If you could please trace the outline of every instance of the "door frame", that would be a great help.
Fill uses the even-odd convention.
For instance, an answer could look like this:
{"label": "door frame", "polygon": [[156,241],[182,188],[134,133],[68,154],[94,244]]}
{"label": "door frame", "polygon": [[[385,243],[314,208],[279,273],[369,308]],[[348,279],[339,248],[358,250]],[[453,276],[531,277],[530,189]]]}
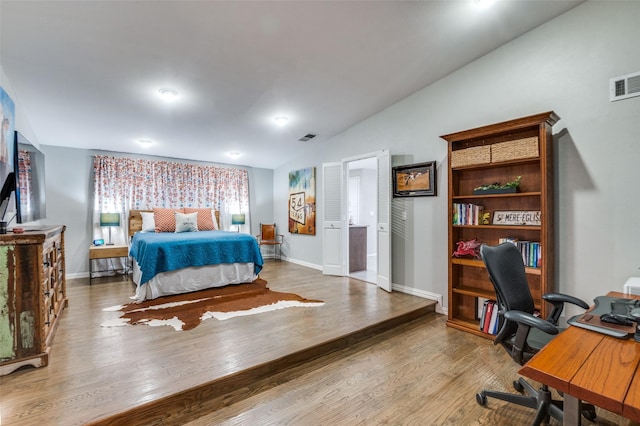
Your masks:
{"label": "door frame", "polygon": [[[348,190],[344,189],[348,187],[348,163],[369,158],[373,158],[377,160],[378,177],[380,177],[380,158],[387,158],[385,164],[389,165],[389,170],[387,170],[388,177],[386,185],[381,185],[379,179],[376,181],[377,189],[377,194],[380,194],[381,186],[385,186],[383,189],[389,198],[390,193],[389,189],[391,184],[390,155],[389,149],[376,151],[344,158],[340,161],[342,174],[340,199],[341,203],[341,221],[340,226],[342,235],[340,237],[341,241],[338,248],[342,262],[341,268],[331,267],[327,265],[326,253],[328,242],[323,243],[325,253],[323,256],[323,273],[333,275],[348,276],[348,244],[349,240],[348,233]],[[387,217],[386,223],[380,223],[380,207],[381,203],[377,200],[376,205],[377,227],[376,231],[377,235],[376,241],[377,247],[377,272],[376,285],[387,291],[391,291],[391,278],[390,273],[385,276],[380,276],[380,270],[391,272],[390,239],[390,230],[389,223],[390,217]],[[385,233],[386,238],[383,239],[389,247],[384,250],[380,250],[380,233]],[[386,267],[381,267],[381,261],[386,261]],[[392,200],[388,199],[387,208],[388,209]],[[324,163],[334,165],[339,162]],[[341,274],[338,274],[338,269],[341,269]],[[383,256],[386,252],[390,256]],[[323,187],[323,192],[328,190]],[[390,212],[387,212],[387,216],[390,216]],[[381,260],[382,256],[386,258]]]}

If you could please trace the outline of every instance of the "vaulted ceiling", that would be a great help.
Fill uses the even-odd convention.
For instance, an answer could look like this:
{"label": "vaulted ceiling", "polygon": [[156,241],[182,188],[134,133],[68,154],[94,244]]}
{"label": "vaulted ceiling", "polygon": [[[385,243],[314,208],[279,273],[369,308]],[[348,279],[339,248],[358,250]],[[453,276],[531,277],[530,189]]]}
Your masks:
{"label": "vaulted ceiling", "polygon": [[[474,0],[418,1],[132,1],[26,1],[0,0],[0,64],[39,144],[157,155],[273,169],[329,138],[579,4],[581,0],[498,0],[489,8],[479,8]],[[178,93],[172,102],[161,101],[158,91],[165,87]],[[289,117],[285,126],[277,126],[275,116]],[[318,135],[308,142],[298,141],[307,134]],[[139,144],[139,139],[151,141],[148,145]]]}

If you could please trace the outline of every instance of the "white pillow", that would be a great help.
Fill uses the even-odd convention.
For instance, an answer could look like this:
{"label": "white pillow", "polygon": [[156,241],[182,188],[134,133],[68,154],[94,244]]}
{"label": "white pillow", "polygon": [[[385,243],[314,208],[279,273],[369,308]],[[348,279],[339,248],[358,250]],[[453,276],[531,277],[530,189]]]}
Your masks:
{"label": "white pillow", "polygon": [[140,212],[140,213],[142,217],[142,227],[141,232],[155,232],[155,226],[154,213],[152,212]]}
{"label": "white pillow", "polygon": [[193,232],[198,231],[197,222],[197,212],[193,213],[181,213],[175,212],[176,222],[176,228],[175,233],[185,232]]}
{"label": "white pillow", "polygon": [[211,210],[213,225],[215,230],[219,230],[219,225],[218,225],[215,213],[215,210]]}

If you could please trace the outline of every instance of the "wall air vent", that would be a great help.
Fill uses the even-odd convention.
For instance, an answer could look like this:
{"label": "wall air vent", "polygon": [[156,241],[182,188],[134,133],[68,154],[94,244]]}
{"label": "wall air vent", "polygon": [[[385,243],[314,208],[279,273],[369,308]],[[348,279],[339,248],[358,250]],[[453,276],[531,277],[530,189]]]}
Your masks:
{"label": "wall air vent", "polygon": [[311,139],[315,138],[317,135],[309,133],[299,139],[299,141],[304,142],[309,141]]}
{"label": "wall air vent", "polygon": [[628,74],[620,77],[612,78],[610,81],[610,101],[615,101],[637,96],[640,96],[640,71],[632,74]]}

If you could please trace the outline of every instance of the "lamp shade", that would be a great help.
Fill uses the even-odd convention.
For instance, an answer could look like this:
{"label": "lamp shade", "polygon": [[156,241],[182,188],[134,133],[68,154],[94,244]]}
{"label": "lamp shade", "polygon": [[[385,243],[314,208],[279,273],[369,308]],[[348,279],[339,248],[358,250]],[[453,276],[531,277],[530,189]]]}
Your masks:
{"label": "lamp shade", "polygon": [[120,214],[118,213],[100,213],[100,226],[120,226]]}
{"label": "lamp shade", "polygon": [[232,224],[235,225],[244,225],[245,223],[245,214],[232,214]]}

